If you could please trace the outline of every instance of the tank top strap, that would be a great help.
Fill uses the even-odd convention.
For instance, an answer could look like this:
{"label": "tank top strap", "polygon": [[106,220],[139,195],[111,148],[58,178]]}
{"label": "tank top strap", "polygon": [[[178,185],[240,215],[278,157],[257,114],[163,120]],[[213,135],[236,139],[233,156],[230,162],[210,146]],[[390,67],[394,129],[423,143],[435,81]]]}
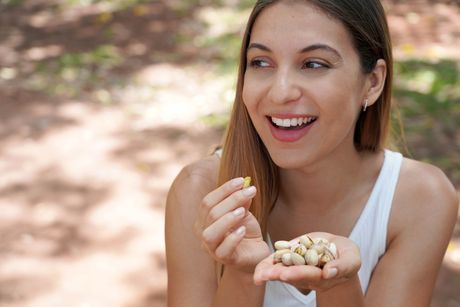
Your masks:
{"label": "tank top strap", "polygon": [[364,209],[362,213],[354,227],[350,237],[360,248],[362,264],[359,274],[361,285],[364,292],[367,291],[370,277],[381,256],[385,253],[389,219],[394,195],[396,188],[403,158],[400,153],[385,150],[385,158],[379,175]]}

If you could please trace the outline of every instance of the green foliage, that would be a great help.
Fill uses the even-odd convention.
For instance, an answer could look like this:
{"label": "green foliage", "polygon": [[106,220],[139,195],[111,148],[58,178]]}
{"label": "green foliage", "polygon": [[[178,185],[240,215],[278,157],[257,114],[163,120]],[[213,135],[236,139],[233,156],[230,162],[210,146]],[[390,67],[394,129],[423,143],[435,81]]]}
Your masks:
{"label": "green foliage", "polygon": [[0,6],[3,5],[10,6],[14,6],[22,4],[25,1],[23,0],[0,0]]}
{"label": "green foliage", "polygon": [[52,95],[58,95],[62,96],[73,97],[83,93],[86,89],[95,88],[106,82],[106,77],[112,69],[116,67],[122,63],[122,58],[115,47],[110,45],[102,45],[90,51],[77,53],[67,53],[62,55],[51,62],[41,63],[37,65],[35,74],[28,82],[27,86],[32,89],[42,91]]}
{"label": "green foliage", "polygon": [[394,93],[399,106],[399,110],[404,127],[406,138],[406,145],[415,158],[425,160],[441,167],[454,182],[460,182],[460,79],[460,70],[457,62],[452,60],[442,60],[436,63],[420,60],[398,61],[395,66],[395,89]]}

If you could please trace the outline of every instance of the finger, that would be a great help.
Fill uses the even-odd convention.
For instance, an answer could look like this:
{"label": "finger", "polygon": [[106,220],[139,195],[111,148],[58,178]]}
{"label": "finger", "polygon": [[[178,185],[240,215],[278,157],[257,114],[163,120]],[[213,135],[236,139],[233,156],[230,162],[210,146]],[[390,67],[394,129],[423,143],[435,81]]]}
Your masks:
{"label": "finger", "polygon": [[317,267],[309,265],[299,265],[297,266],[293,266],[280,268],[279,277],[281,281],[292,283],[304,283],[308,280],[308,283],[315,283],[320,281],[322,277],[322,270]]}
{"label": "finger", "polygon": [[216,258],[219,262],[229,264],[233,264],[234,260],[235,252],[236,248],[243,238],[246,232],[246,226],[240,226],[239,228],[227,235],[220,245],[216,248],[215,253]]}
{"label": "finger", "polygon": [[195,223],[195,230],[196,234],[200,236],[202,232],[206,226],[206,219],[208,215],[210,210],[222,200],[230,194],[239,189],[243,186],[244,180],[241,176],[240,178],[235,178],[225,183],[221,186],[215,190],[207,194],[203,199],[201,203],[199,208],[198,217]]}
{"label": "finger", "polygon": [[349,247],[340,250],[340,254],[338,258],[329,262],[324,266],[323,271],[323,279],[342,278],[348,278],[358,272],[361,266],[361,259],[359,249],[356,247]]}
{"label": "finger", "polygon": [[243,220],[245,213],[245,209],[242,207],[240,207],[226,214],[212,224],[207,227],[202,233],[202,239],[206,245],[210,249],[208,250],[214,251],[217,247],[224,240],[226,235],[231,232],[234,227]]}
{"label": "finger", "polygon": [[235,192],[229,196],[210,210],[207,217],[205,221],[205,225],[209,225],[213,223],[217,220],[221,218],[222,216],[230,211],[235,209],[239,207],[244,207],[248,209],[250,203],[250,199],[254,197],[256,193],[256,189],[253,185],[249,187]]}
{"label": "finger", "polygon": [[200,210],[200,214],[199,216],[202,223],[204,223],[205,219],[212,208],[219,203],[229,196],[229,195],[243,187],[244,180],[241,176],[230,180],[225,183],[216,189],[207,194],[203,199],[201,203]]}

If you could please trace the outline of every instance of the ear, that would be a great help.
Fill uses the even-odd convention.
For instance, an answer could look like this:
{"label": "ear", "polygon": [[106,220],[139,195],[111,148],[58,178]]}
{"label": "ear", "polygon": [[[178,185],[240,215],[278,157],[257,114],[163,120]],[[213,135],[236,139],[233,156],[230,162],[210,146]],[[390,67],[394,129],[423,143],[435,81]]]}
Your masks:
{"label": "ear", "polygon": [[366,83],[366,88],[367,90],[365,94],[366,99],[368,99],[368,106],[374,104],[380,96],[383,90],[385,83],[387,71],[387,66],[385,60],[379,59],[376,64],[372,72],[367,76]]}

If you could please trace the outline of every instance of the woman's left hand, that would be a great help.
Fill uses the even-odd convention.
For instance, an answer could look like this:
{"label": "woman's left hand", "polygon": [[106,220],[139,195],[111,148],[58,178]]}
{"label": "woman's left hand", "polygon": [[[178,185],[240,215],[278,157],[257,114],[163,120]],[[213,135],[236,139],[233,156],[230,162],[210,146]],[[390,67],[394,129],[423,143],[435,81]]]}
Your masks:
{"label": "woman's left hand", "polygon": [[318,291],[325,291],[356,276],[361,264],[361,260],[359,248],[353,241],[348,238],[322,232],[317,232],[308,234],[312,238],[323,238],[336,245],[338,257],[325,265],[322,269],[311,265],[304,265],[286,266],[281,263],[274,263],[273,258],[273,254],[261,261],[256,267],[254,275],[254,280],[255,284],[260,285],[267,281],[277,280],[288,283],[300,289],[306,289]]}

